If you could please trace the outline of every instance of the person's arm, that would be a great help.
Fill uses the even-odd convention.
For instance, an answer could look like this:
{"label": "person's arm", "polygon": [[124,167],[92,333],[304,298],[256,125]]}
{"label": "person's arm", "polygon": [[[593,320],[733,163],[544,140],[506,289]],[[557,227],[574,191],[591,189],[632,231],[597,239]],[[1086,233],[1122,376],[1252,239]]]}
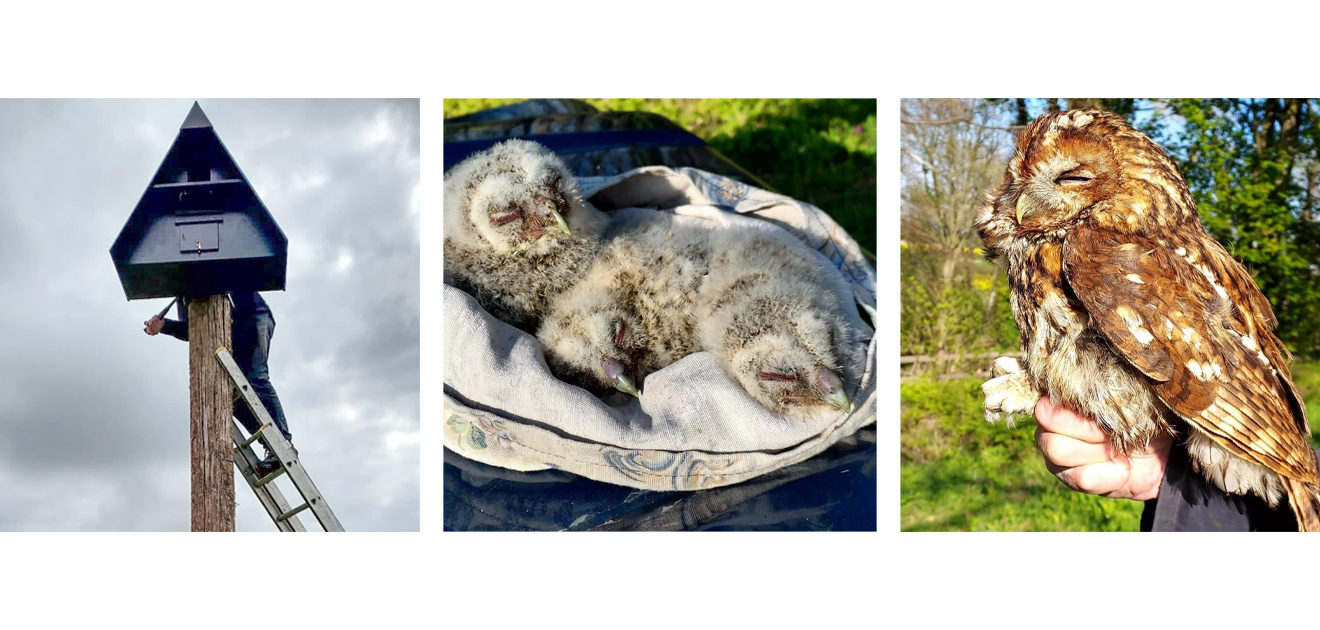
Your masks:
{"label": "person's arm", "polygon": [[163,333],[171,336],[183,341],[189,341],[187,321],[180,321],[168,319],[163,319],[163,325],[161,329]]}
{"label": "person's arm", "polygon": [[159,315],[154,316],[144,323],[144,332],[149,335],[155,335],[162,332],[183,341],[188,341],[188,333],[186,300],[180,298],[178,305],[179,320],[166,319]]}

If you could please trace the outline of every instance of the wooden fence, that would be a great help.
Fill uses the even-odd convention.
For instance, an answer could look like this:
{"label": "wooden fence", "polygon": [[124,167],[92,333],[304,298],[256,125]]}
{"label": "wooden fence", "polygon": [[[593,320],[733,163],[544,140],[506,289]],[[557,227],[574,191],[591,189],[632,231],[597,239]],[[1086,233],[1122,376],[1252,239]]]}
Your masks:
{"label": "wooden fence", "polygon": [[[989,378],[991,361],[1001,356],[1022,357],[1022,352],[989,352],[976,354],[942,353],[935,355],[908,355],[900,356],[900,372],[902,382],[918,378],[924,378],[938,380],[953,380],[972,377]],[[974,365],[978,360],[982,365],[970,371],[941,372],[932,375],[926,366],[935,367],[938,363],[946,367]]]}

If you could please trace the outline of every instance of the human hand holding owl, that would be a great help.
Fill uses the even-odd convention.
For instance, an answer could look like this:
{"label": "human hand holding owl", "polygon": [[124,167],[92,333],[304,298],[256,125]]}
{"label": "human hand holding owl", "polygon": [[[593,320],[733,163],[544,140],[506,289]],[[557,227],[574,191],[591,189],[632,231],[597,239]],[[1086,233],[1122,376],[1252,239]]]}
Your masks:
{"label": "human hand holding owl", "polygon": [[1113,449],[1108,437],[1097,423],[1053,402],[1047,397],[1041,397],[1034,410],[1037,422],[1036,442],[1046,462],[1047,469],[1069,488],[1078,491],[1107,497],[1146,500],[1158,497],[1172,441],[1169,436],[1161,436],[1141,449],[1125,455]]}

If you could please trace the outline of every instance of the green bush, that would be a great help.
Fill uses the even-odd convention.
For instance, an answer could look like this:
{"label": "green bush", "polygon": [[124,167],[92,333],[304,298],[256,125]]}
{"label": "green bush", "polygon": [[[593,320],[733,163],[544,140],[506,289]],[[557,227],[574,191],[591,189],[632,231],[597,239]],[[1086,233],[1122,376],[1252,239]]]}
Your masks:
{"label": "green bush", "polygon": [[[1001,270],[986,262],[974,259],[964,264],[965,270],[956,276],[951,284],[940,287],[938,255],[910,245],[901,252],[900,349],[902,354],[935,355],[942,353],[981,354],[995,351],[1012,352],[1019,350],[1020,337],[1012,315],[1006,283]],[[931,365],[939,373],[965,373],[986,367],[985,360]]]}
{"label": "green bush", "polygon": [[1308,419],[1311,430],[1311,441],[1314,447],[1320,448],[1320,362],[1312,361],[1298,361],[1292,367],[1294,382],[1299,389],[1307,408]]}

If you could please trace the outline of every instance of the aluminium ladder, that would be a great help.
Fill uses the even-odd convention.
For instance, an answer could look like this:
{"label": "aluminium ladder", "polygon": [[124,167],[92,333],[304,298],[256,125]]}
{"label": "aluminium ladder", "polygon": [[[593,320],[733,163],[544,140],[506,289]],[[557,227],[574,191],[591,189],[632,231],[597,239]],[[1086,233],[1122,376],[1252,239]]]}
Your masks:
{"label": "aluminium ladder", "polygon": [[[257,417],[261,426],[251,436],[245,437],[236,420],[231,420],[235,465],[280,531],[307,531],[296,514],[309,509],[326,532],[344,532],[343,527],[303,467],[291,445],[274,424],[269,414],[227,349],[219,348],[215,354],[217,360],[225,370],[237,389],[238,395]],[[256,464],[260,459],[251,446],[259,439],[263,440],[267,450],[280,460],[280,468],[263,477],[257,475]],[[291,508],[274,481],[284,473],[305,500],[301,505]]]}

